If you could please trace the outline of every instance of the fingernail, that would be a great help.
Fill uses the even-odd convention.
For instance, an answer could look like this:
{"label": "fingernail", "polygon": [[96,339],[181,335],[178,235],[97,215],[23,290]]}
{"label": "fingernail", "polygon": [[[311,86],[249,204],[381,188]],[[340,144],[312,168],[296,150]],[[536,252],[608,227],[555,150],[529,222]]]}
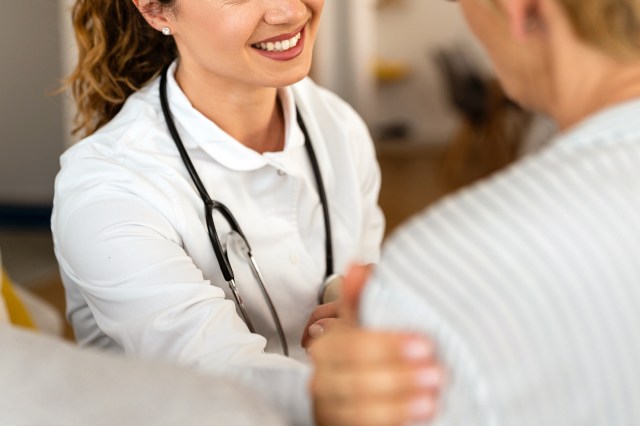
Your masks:
{"label": "fingernail", "polygon": [[440,369],[431,367],[432,368],[425,368],[421,370],[417,373],[417,380],[419,387],[432,388],[442,385],[442,378],[442,373]]}
{"label": "fingernail", "polygon": [[410,416],[415,419],[423,419],[428,417],[432,415],[434,410],[434,405],[431,399],[425,398],[427,397],[423,397],[414,400],[410,405]]}
{"label": "fingernail", "polygon": [[429,358],[432,354],[432,350],[431,345],[423,340],[419,339],[415,339],[409,341],[404,348],[404,354],[407,359],[412,360],[425,360]]}
{"label": "fingernail", "polygon": [[321,325],[317,324],[314,324],[310,326],[308,331],[310,336],[315,338],[321,336],[325,331],[325,330]]}

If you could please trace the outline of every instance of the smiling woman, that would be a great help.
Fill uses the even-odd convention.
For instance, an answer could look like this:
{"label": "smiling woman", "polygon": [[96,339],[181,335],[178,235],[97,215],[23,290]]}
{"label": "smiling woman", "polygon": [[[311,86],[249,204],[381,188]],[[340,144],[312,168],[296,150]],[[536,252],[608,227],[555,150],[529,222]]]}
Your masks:
{"label": "smiling woman", "polygon": [[63,155],[57,181],[52,225],[56,253],[66,290],[68,315],[79,342],[138,356],[170,360],[206,371],[222,371],[242,378],[287,413],[294,425],[312,422],[307,386],[309,371],[306,348],[315,336],[338,322],[336,301],[318,306],[317,296],[328,279],[341,274],[354,259],[369,264],[377,262],[384,224],[377,200],[381,180],[372,142],[364,123],[348,105],[307,78],[324,0],[176,0],[77,0],[74,9],[74,24],[80,50],[78,65],[70,78],[78,108],[78,127],[87,137]]}

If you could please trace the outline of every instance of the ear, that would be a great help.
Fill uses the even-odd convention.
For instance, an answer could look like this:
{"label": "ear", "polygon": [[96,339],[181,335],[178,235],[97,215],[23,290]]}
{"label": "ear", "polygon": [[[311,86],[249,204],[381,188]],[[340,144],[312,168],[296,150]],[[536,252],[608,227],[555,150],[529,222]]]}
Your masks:
{"label": "ear", "polygon": [[156,0],[131,0],[140,13],[150,26],[160,32],[165,27],[171,28],[170,24],[171,22],[169,18],[167,9],[162,7],[162,4]]}
{"label": "ear", "polygon": [[499,0],[505,12],[511,35],[517,40],[523,40],[531,32],[542,28],[544,24],[544,19],[542,13],[541,0]]}

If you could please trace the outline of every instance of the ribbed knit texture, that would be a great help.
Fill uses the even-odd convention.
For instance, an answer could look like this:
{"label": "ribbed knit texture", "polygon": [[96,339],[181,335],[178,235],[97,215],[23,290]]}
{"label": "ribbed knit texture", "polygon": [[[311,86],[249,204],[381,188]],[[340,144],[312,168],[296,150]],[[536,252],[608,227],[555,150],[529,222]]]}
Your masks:
{"label": "ribbed knit texture", "polygon": [[434,338],[451,377],[436,425],[572,426],[576,425],[640,426],[640,100],[603,111],[556,139],[546,150],[524,159],[507,170],[449,198],[411,220],[392,237],[385,248],[381,265],[363,297],[362,314],[364,324],[378,328],[424,331]]}

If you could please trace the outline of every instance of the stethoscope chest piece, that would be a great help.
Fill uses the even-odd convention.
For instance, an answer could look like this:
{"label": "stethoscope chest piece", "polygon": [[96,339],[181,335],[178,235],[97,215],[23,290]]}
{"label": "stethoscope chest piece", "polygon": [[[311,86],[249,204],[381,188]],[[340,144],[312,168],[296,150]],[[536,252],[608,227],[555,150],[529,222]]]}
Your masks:
{"label": "stethoscope chest piece", "polygon": [[324,304],[336,301],[340,299],[342,292],[343,282],[344,280],[342,275],[337,274],[333,274],[326,278],[320,288],[318,295],[318,304]]}

